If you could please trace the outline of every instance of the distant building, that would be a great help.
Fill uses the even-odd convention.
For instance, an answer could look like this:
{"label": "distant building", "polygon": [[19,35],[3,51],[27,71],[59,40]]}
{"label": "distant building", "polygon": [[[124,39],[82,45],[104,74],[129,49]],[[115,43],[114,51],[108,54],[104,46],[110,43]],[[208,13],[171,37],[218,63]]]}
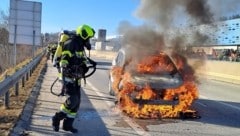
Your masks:
{"label": "distant building", "polygon": [[107,31],[106,29],[99,29],[98,32],[98,41],[101,41],[102,42],[106,41],[106,37]]}
{"label": "distant building", "polygon": [[179,29],[179,33],[185,35],[186,39],[189,43],[193,43],[196,46],[233,46],[240,45],[240,18],[236,19],[235,19],[224,21],[222,21],[216,22],[212,24],[203,24],[205,25],[194,26],[182,29]]}
{"label": "distant building", "polygon": [[120,49],[122,41],[122,36],[111,36],[111,38],[107,37],[106,38],[107,32],[107,30],[103,29],[99,29],[98,32],[98,37],[95,39],[91,40],[91,44],[94,45],[94,49],[97,50],[103,50],[118,51]]}
{"label": "distant building", "polygon": [[106,47],[107,47],[113,51],[117,51],[121,48],[123,39],[123,36],[121,35],[117,35],[115,36],[110,37],[112,38],[107,38],[107,40]]}

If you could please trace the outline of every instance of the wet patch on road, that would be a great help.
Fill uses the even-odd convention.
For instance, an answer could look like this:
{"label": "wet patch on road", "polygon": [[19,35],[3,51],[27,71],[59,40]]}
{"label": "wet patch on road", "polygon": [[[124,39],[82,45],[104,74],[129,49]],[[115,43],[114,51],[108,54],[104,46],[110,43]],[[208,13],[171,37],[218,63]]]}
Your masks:
{"label": "wet patch on road", "polygon": [[159,120],[155,119],[133,119],[134,123],[135,122],[140,126],[146,131],[149,131],[147,126],[152,125],[158,125],[172,123],[178,123],[179,121],[180,120],[172,119],[157,119]]}
{"label": "wet patch on road", "polygon": [[122,119],[118,121],[116,121],[116,122],[113,126],[117,127],[121,127],[128,128],[129,126],[129,124],[123,120]]}

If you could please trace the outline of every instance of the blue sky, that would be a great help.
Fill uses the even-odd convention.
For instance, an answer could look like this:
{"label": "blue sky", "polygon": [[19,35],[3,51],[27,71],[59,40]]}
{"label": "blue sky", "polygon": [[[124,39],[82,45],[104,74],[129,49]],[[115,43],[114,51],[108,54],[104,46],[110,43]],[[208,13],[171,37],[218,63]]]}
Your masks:
{"label": "blue sky", "polygon": [[[146,20],[141,19],[135,16],[135,11],[139,8],[141,0],[25,0],[28,1],[42,2],[42,33],[46,33],[57,32],[61,31],[63,29],[71,30],[75,30],[79,25],[84,24],[88,24],[92,26],[96,31],[99,29],[107,29],[107,36],[116,35],[118,34],[118,29],[120,21],[126,21],[130,22],[134,26],[143,24]],[[239,0],[228,0],[227,2],[224,0],[209,0],[209,2],[212,6],[213,11],[221,16],[232,15],[236,14],[236,13],[240,14],[240,4]],[[0,10],[7,12],[9,7],[9,0],[0,0]],[[181,16],[176,16],[177,20],[174,20],[174,23],[178,24],[182,24],[185,18]],[[147,14],[153,12],[155,17],[155,12],[160,10],[154,10],[153,4],[148,10],[151,12],[146,12],[146,10],[143,12]],[[157,6],[154,7],[163,6],[164,9],[164,5],[158,5],[154,4],[159,0],[152,0],[152,3]],[[149,2],[151,0],[144,0]],[[218,6],[215,6],[217,2]]]}
{"label": "blue sky", "polygon": [[[96,31],[99,29],[107,29],[107,36],[113,35],[117,35],[118,33],[117,29],[121,21],[127,21],[134,25],[138,25],[142,24],[142,20],[138,19],[134,14],[141,0],[82,0],[32,0],[31,1],[42,2],[42,33],[49,32],[49,33],[54,32],[58,32],[64,29],[75,30],[79,25],[84,24],[88,24],[92,26]],[[9,7],[9,0],[0,0],[0,10],[7,12]]]}

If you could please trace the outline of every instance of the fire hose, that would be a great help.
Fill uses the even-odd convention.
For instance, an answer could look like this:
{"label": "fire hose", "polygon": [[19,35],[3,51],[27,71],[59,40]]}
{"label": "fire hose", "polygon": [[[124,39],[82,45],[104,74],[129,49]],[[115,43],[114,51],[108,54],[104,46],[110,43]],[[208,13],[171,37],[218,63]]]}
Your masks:
{"label": "fire hose", "polygon": [[[76,82],[80,79],[83,78],[85,82],[86,83],[85,79],[89,77],[95,73],[96,69],[96,67],[97,63],[88,57],[87,58],[87,59],[90,64],[91,65],[86,67],[88,72],[89,69],[92,69],[92,71],[86,75],[85,74],[87,73],[85,73],[82,75],[82,70],[78,70],[80,71],[81,71],[81,72],[79,72],[76,74],[70,74],[70,76],[75,78],[76,79],[75,83]],[[63,90],[65,90],[64,85],[66,81],[65,80],[65,76],[64,72],[62,73],[63,77],[63,87],[60,93],[56,93],[53,91],[53,87],[55,84],[59,79],[59,77],[56,78],[52,84],[50,90],[53,95],[58,96],[63,96],[65,95],[65,91]],[[61,73],[60,67],[59,69],[58,67],[58,72]],[[66,73],[70,73],[72,72],[68,72]]]}

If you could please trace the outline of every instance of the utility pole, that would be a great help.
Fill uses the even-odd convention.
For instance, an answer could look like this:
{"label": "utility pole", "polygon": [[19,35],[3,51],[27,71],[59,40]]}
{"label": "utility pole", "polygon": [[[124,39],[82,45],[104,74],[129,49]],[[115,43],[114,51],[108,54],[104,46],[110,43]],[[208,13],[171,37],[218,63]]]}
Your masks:
{"label": "utility pole", "polygon": [[33,41],[32,54],[32,58],[34,58],[35,46],[35,30],[33,30]]}
{"label": "utility pole", "polygon": [[16,57],[17,51],[16,47],[17,33],[17,25],[14,25],[14,46],[13,59],[14,67],[15,67],[17,62],[16,61]]}

